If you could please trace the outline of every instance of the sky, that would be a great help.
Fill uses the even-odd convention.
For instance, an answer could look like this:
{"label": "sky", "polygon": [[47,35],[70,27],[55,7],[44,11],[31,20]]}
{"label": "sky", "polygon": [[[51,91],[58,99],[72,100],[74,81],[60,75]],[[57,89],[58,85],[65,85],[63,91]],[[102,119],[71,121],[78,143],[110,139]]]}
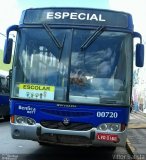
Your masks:
{"label": "sky", "polygon": [[3,49],[4,47],[5,36],[6,30],[9,26],[15,24],[19,24],[19,21],[21,14],[22,11],[28,8],[45,7],[68,7],[66,6],[73,7],[79,7],[98,8],[102,8],[109,9],[108,0],[70,0],[5,0],[4,2],[3,0],[3,5],[0,10],[0,49]]}
{"label": "sky", "polygon": [[6,0],[4,2],[3,0],[3,5],[0,10],[0,49],[3,49],[4,47],[5,36],[6,30],[10,25],[19,24],[19,21],[21,14],[22,11],[28,8],[45,7],[86,7],[90,8],[109,9],[123,11],[131,13],[133,17],[135,31],[137,31],[141,33],[144,38],[144,41],[146,41],[146,22],[145,18],[146,12],[144,1],[146,0],[89,0],[54,0]]}
{"label": "sky", "polygon": [[141,33],[144,38],[144,39],[146,43],[146,22],[145,17],[146,13],[145,0],[109,0],[109,7],[114,10],[117,10],[131,13],[133,18],[134,28],[134,30]]}

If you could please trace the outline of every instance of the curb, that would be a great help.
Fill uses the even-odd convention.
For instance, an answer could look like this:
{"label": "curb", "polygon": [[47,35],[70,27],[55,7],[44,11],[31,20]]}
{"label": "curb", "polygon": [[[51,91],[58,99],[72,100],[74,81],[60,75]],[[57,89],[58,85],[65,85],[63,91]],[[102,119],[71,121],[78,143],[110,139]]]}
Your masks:
{"label": "curb", "polygon": [[127,139],[126,144],[126,148],[129,153],[129,154],[133,156],[134,154],[135,149],[136,150],[132,145],[128,138]]}
{"label": "curb", "polygon": [[145,129],[146,127],[146,123],[129,123],[128,125],[128,129]]}
{"label": "curb", "polygon": [[136,156],[136,153],[137,155],[136,150],[132,145],[128,138],[127,139],[126,144],[126,148],[128,152],[132,158],[132,160],[139,160],[137,158],[133,158],[135,154]]}

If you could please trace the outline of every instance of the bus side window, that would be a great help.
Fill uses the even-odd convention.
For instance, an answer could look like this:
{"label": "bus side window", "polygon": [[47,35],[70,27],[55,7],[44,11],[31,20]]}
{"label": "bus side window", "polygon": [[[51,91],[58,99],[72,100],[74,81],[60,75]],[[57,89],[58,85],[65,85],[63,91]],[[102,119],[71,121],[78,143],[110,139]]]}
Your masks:
{"label": "bus side window", "polygon": [[9,76],[7,76],[6,79],[6,83],[5,90],[7,94],[8,92],[9,94],[10,90],[9,88],[10,88],[9,84],[10,84],[9,80]]}
{"label": "bus side window", "polygon": [[2,94],[9,93],[9,86],[8,79],[6,78],[0,77],[0,93]]}
{"label": "bus side window", "polygon": [[0,93],[2,93],[2,87],[1,76],[0,79]]}

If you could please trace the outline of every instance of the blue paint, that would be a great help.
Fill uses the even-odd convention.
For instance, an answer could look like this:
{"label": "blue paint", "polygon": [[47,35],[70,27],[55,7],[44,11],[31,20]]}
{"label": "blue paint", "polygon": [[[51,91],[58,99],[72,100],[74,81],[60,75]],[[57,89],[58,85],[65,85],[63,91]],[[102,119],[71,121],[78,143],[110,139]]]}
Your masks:
{"label": "blue paint", "polygon": [[[79,104],[74,106],[76,106],[75,108],[59,107],[58,108],[57,103],[53,103],[35,102],[27,101],[11,100],[10,107],[11,105],[11,114],[14,115],[19,115],[34,118],[37,123],[40,123],[42,119],[43,120],[61,121],[65,118],[69,118],[71,122],[79,122],[90,123],[94,126],[96,127],[98,125],[102,123],[120,123],[127,124],[128,122],[129,113],[129,109],[128,107],[120,106],[121,107],[115,106],[103,106],[99,105],[95,106],[91,105],[83,105]],[[118,113],[118,114],[117,118],[103,117],[97,117],[97,112],[114,112]]]}

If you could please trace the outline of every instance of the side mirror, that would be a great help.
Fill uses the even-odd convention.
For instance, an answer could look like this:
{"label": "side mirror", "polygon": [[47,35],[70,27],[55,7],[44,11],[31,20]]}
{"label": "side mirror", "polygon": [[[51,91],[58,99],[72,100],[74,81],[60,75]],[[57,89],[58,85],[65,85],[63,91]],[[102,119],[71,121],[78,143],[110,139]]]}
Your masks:
{"label": "side mirror", "polygon": [[11,60],[12,50],[13,43],[13,39],[9,38],[5,40],[4,54],[3,61],[5,64],[10,64]]}
{"label": "side mirror", "polygon": [[5,42],[4,53],[3,62],[6,64],[10,64],[11,60],[12,53],[13,39],[11,38],[9,38],[9,33],[12,31],[18,31],[18,25],[13,25],[9,27],[6,32],[6,38]]}
{"label": "side mirror", "polygon": [[136,47],[136,66],[139,67],[143,67],[144,63],[144,45],[140,43],[141,44],[137,44]]}

